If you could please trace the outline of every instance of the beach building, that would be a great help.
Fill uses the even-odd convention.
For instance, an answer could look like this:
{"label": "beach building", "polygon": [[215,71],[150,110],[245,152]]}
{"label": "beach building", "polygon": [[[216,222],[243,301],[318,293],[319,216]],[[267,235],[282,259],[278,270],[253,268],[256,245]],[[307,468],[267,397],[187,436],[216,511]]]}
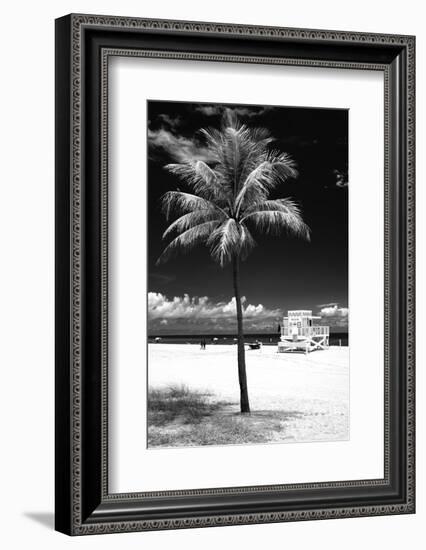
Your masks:
{"label": "beach building", "polygon": [[283,322],[281,328],[281,336],[278,345],[278,352],[304,351],[306,353],[316,350],[325,349],[329,348],[329,326],[323,326],[315,323],[316,319],[320,321],[321,317],[313,316],[311,310],[292,310],[288,312],[288,316],[283,318]]}

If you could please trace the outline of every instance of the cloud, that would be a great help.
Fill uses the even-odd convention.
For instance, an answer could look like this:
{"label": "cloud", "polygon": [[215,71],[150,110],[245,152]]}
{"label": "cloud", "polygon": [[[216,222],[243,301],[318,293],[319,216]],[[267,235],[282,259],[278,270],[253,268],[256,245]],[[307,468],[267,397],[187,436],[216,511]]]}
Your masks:
{"label": "cloud", "polygon": [[[251,119],[260,116],[264,114],[272,108],[267,106],[261,107],[239,106],[235,106],[231,107],[232,111],[239,117],[242,119]],[[197,105],[194,109],[195,111],[204,115],[208,117],[217,116],[221,116],[225,110],[225,106],[219,105]]]}
{"label": "cloud", "polygon": [[150,282],[152,282],[156,284],[159,284],[166,285],[172,282],[176,279],[176,276],[174,275],[169,274],[157,273],[150,272],[149,275]]}
{"label": "cloud", "polygon": [[323,307],[320,311],[320,315],[326,317],[332,317],[337,316],[346,318],[348,316],[348,312],[349,312],[348,308],[340,308],[337,304],[326,307]]}
{"label": "cloud", "polygon": [[206,116],[217,116],[222,114],[223,113],[223,109],[221,106],[217,105],[199,105],[195,106],[194,111],[202,114]]}
{"label": "cloud", "polygon": [[169,129],[175,130],[179,127],[182,121],[182,120],[181,116],[177,115],[173,117],[167,114],[160,114],[157,118],[160,122],[163,127],[165,126],[171,128]]}
{"label": "cloud", "polygon": [[324,304],[321,306],[317,306],[321,308],[319,312],[321,319],[324,324],[328,324],[333,327],[347,327],[348,323],[349,309],[346,307],[339,307],[339,303],[332,303],[328,304]]}
{"label": "cloud", "polygon": [[[200,318],[226,318],[236,316],[236,302],[233,296],[229,302],[212,302],[207,296],[197,297],[190,297],[187,293],[182,297],[175,297],[171,300],[161,293],[148,292],[148,317],[153,319],[158,318],[166,319],[195,317]],[[281,316],[282,314],[280,309],[270,310],[266,308],[261,304],[256,305],[246,304],[246,298],[242,297],[244,317],[251,318],[262,316]]]}
{"label": "cloud", "polygon": [[176,161],[181,162],[189,160],[202,160],[206,162],[211,161],[211,152],[204,146],[196,140],[188,138],[184,136],[176,134],[162,127],[162,128],[155,130],[148,129],[148,143],[150,148],[159,149],[163,150]]}
{"label": "cloud", "polygon": [[[190,160],[201,160],[205,162],[211,162],[215,160],[211,153],[197,135],[193,137],[187,137],[181,134],[179,130],[182,124],[182,119],[181,115],[171,116],[168,114],[158,114],[155,120],[155,126],[160,126],[155,129],[151,129],[151,121],[149,121],[148,136],[148,143],[151,153],[157,150],[167,153],[174,161],[183,162]],[[232,109],[242,121],[260,116],[272,108],[269,107],[253,107],[237,106]],[[194,111],[203,115],[206,117],[219,116],[223,114],[225,107],[221,105],[195,105]]]}
{"label": "cloud", "polygon": [[343,170],[333,169],[333,173],[336,179],[336,184],[335,182],[336,187],[348,187],[348,175],[347,171]]}
{"label": "cloud", "polygon": [[[191,297],[187,294],[177,297],[169,298],[162,293],[148,292],[148,317],[150,330],[158,329],[167,324],[167,329],[179,331],[192,330],[204,331],[213,330],[236,330],[236,304],[234,296],[229,302],[214,302],[206,296],[198,297]],[[242,297],[245,329],[261,329],[272,328],[276,326],[276,321],[282,317],[282,311],[278,309],[270,310],[262,304],[248,304],[246,298]]]}
{"label": "cloud", "polygon": [[329,303],[324,304],[320,304],[316,307],[320,308],[324,308],[336,306],[339,304],[336,302],[331,302]]}

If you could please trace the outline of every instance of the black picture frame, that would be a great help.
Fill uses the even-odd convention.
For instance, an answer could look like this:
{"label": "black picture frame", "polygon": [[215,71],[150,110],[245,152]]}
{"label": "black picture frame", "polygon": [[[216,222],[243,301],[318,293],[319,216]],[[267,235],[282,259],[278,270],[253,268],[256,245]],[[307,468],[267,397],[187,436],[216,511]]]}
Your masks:
{"label": "black picture frame", "polygon": [[[415,513],[414,403],[414,243],[415,37],[322,30],[314,30],[72,14],[56,20],[56,411],[56,530],[75,535],[348,517]],[[106,166],[107,162],[107,68],[109,55],[143,55],[148,57],[237,62],[264,63],[383,71],[385,83],[385,202],[384,206],[385,274],[385,381],[384,478],[371,480],[207,489],[146,494],[108,494],[107,453],[108,424],[107,411],[107,270],[106,256],[108,239]]]}

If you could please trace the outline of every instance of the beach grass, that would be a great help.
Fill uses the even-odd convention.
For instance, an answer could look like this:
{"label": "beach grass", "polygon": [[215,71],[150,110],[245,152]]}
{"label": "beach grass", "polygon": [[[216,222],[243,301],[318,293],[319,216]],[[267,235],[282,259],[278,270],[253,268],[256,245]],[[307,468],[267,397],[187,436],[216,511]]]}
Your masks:
{"label": "beach grass", "polygon": [[237,373],[236,346],[224,345],[207,346],[207,350],[201,350],[198,345],[166,344],[149,344],[149,382],[147,431],[149,448],[244,444],[284,443],[322,441],[348,441],[349,434],[349,348],[336,346],[309,354],[278,354],[274,346],[265,346],[260,350],[246,352],[247,372],[251,410],[249,415],[241,415],[239,405],[239,390]]}
{"label": "beach grass", "polygon": [[150,388],[148,396],[148,447],[175,447],[234,444],[261,443],[282,439],[285,422],[291,417],[299,416],[298,412],[272,411],[256,411],[250,414],[240,415],[238,403],[217,400],[212,393],[191,390],[186,386],[170,386],[165,388]]}
{"label": "beach grass", "polygon": [[221,407],[226,405],[226,402],[219,402],[211,401],[211,396],[210,392],[192,391],[185,385],[177,386],[173,385],[166,388],[158,389],[150,388],[148,395],[148,423],[150,426],[163,427],[170,424],[197,424],[214,413]]}

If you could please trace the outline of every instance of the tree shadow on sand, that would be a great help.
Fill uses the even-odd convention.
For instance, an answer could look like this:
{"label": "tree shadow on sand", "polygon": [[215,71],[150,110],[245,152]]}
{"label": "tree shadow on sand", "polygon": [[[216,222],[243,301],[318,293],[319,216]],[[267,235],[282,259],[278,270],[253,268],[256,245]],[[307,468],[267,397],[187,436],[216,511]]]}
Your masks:
{"label": "tree shadow on sand", "polygon": [[304,413],[297,411],[271,410],[258,410],[245,415],[240,415],[238,403],[215,400],[213,395],[209,392],[199,392],[191,390],[184,386],[158,389],[150,388],[148,396],[148,447],[179,447],[192,446],[242,444],[285,441],[285,426],[289,421],[305,417]]}

